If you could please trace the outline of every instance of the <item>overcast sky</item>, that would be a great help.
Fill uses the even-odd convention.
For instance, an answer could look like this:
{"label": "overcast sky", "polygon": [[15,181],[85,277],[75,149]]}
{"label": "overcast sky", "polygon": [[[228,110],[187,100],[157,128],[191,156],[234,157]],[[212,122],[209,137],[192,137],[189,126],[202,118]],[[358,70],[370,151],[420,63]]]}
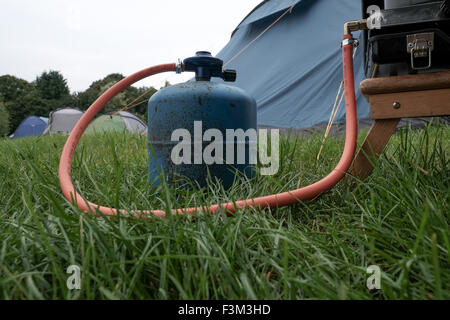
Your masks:
{"label": "overcast sky", "polygon": [[[42,72],[48,70],[59,70],[67,80],[71,91],[83,91],[94,81],[112,73],[121,73],[126,75],[152,65],[171,62],[191,56],[198,50],[208,50],[215,54],[228,42],[232,32],[238,24],[261,0],[124,0],[79,0],[75,1],[47,0],[0,0],[0,75],[9,74],[31,81]],[[167,79],[172,83],[184,81],[193,75],[166,74],[141,81],[137,85],[161,87]]]}

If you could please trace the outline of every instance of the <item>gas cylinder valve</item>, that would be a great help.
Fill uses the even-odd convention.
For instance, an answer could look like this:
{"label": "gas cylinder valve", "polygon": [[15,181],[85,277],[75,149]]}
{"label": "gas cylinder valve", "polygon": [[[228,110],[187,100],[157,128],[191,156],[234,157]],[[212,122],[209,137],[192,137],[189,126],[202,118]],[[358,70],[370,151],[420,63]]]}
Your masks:
{"label": "gas cylinder valve", "polygon": [[216,77],[221,78],[225,81],[230,82],[234,82],[236,79],[236,70],[222,70],[223,62],[221,59],[216,58],[212,56],[210,52],[206,51],[198,51],[194,57],[186,58],[184,61],[185,71],[195,72],[197,81],[210,81],[211,77]]}

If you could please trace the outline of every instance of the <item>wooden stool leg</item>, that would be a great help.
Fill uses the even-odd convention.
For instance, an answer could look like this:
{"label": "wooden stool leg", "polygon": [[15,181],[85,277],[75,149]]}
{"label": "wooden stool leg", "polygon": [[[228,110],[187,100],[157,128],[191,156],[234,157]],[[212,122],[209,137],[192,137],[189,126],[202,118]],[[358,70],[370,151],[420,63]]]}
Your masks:
{"label": "wooden stool leg", "polygon": [[371,173],[373,169],[372,163],[377,159],[384,149],[390,138],[394,132],[400,119],[379,119],[374,122],[361,148],[355,158],[349,171],[350,174],[357,177],[361,180],[366,179]]}

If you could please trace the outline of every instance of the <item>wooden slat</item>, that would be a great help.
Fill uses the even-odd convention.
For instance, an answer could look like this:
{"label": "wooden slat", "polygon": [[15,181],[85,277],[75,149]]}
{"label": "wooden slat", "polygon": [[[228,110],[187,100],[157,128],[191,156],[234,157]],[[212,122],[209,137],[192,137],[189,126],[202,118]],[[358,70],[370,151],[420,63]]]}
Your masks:
{"label": "wooden slat", "polygon": [[361,148],[355,158],[349,171],[350,174],[362,180],[366,179],[371,173],[373,169],[372,163],[376,162],[377,157],[381,154],[393,133],[400,119],[387,119],[385,120],[376,120],[372,126]]}
{"label": "wooden slat", "polygon": [[[425,117],[449,115],[450,113],[450,89],[440,89],[436,90],[415,91],[372,95],[369,97],[370,107],[370,119],[384,119],[408,117]],[[400,108],[397,109],[393,107],[394,102],[400,103]]]}
{"label": "wooden slat", "polygon": [[372,78],[364,80],[360,85],[360,91],[367,97],[371,95],[402,92],[430,90],[450,88],[450,71],[444,72],[422,74],[391,77]]}
{"label": "wooden slat", "polygon": [[[433,73],[395,77],[377,78],[367,79],[360,84],[360,90],[370,102],[370,117],[375,120],[361,148],[355,158],[349,171],[349,173],[363,180],[369,176],[373,169],[372,165],[382,152],[389,140],[401,118],[408,117],[420,117],[450,115],[450,71],[445,72]],[[400,103],[400,108],[394,108],[394,102]]]}

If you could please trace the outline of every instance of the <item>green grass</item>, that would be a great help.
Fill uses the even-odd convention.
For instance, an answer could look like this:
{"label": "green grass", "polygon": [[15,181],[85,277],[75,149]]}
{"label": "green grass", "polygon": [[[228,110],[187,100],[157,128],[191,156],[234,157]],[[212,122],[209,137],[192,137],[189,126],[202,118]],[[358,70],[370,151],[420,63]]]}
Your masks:
{"label": "green grass", "polygon": [[[352,187],[343,183],[314,201],[276,210],[245,209],[230,217],[223,214],[199,216],[195,218],[169,215],[166,219],[155,218],[150,221],[121,217],[111,219],[86,215],[66,201],[61,194],[57,174],[59,157],[66,137],[56,136],[0,141],[0,299],[309,299],[450,299],[450,262],[449,201],[450,189],[449,152],[450,128],[435,125],[419,131],[405,130],[394,136],[369,180]],[[117,134],[84,136],[75,156],[72,175],[75,184],[88,199],[104,205],[119,206],[127,209],[181,207],[208,204],[284,191],[314,182],[329,172],[337,162],[344,142],[334,137],[328,140],[320,161],[315,160],[322,136],[314,135],[305,140],[283,139],[281,171],[274,177],[258,177],[251,181],[242,180],[226,193],[216,185],[201,191],[179,190],[175,192],[152,187],[147,180],[147,162],[146,137]],[[81,290],[68,290],[66,268],[73,263],[82,267]],[[377,265],[382,269],[381,290],[369,291],[366,287],[368,265]]]}

